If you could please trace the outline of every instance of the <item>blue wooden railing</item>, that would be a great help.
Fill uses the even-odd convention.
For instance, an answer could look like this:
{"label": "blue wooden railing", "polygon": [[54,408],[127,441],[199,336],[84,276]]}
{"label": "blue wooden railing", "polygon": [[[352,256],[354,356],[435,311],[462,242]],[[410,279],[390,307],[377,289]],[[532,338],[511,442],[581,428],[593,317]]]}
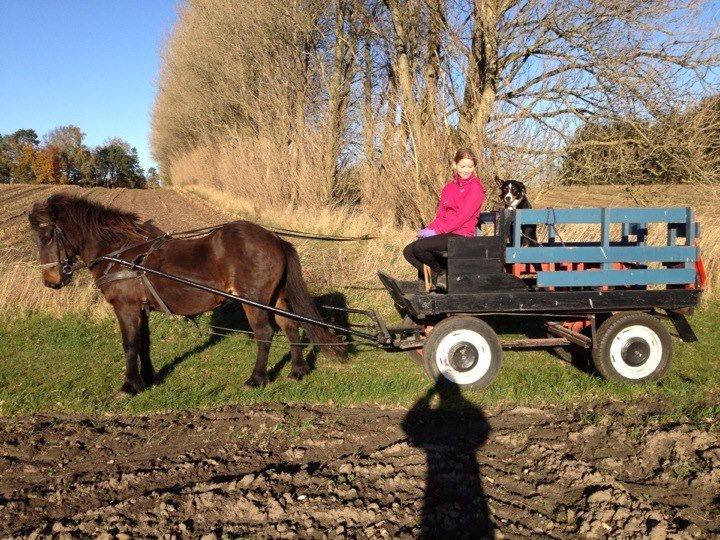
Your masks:
{"label": "blue wooden railing", "polygon": [[[675,285],[694,284],[697,278],[695,264],[698,255],[695,243],[698,228],[691,208],[660,208],[521,209],[515,212],[510,246],[506,248],[506,263],[600,263],[600,269],[576,271],[537,271],[537,283],[539,287],[626,286],[641,286],[655,284]],[[600,236],[600,242],[558,242],[558,236],[555,226],[562,224],[598,224]],[[549,239],[540,246],[521,247],[522,227],[530,224],[546,225]],[[667,224],[667,243],[662,246],[646,246],[648,227],[650,223]],[[642,269],[612,269],[615,262],[630,263],[678,263],[676,268]],[[621,224],[621,238],[611,239],[611,224]],[[678,238],[684,238],[683,245],[676,245]]]}

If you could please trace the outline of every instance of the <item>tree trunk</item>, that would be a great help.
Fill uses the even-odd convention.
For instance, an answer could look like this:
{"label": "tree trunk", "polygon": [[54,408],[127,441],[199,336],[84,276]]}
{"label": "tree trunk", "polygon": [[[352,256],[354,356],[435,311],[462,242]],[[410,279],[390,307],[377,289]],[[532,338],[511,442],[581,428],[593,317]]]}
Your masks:
{"label": "tree trunk", "polygon": [[367,163],[373,163],[375,158],[375,123],[373,115],[373,101],[372,97],[373,85],[373,75],[372,44],[369,36],[366,35],[364,41],[363,59],[364,63],[363,88],[363,97],[364,103],[363,112],[364,152]]}
{"label": "tree trunk", "polygon": [[435,129],[440,119],[440,112],[438,108],[438,79],[440,72],[440,58],[443,0],[427,0],[428,14],[428,29],[426,55],[424,69],[425,89],[422,102],[422,121],[424,125],[428,124]]}
{"label": "tree trunk", "polygon": [[397,87],[403,114],[403,123],[412,131],[418,124],[418,111],[414,93],[413,60],[409,52],[413,50],[408,24],[407,6],[400,7],[398,0],[386,0],[386,5],[390,11],[394,28],[394,69]]}
{"label": "tree trunk", "polygon": [[345,27],[350,15],[350,5],[348,0],[339,0],[337,8],[335,23],[335,41],[333,53],[332,72],[329,88],[329,95],[325,144],[326,159],[325,166],[326,185],[329,191],[325,196],[328,202],[332,197],[336,187],[338,168],[338,161],[340,154],[350,87],[349,71],[352,63],[348,53],[349,49],[350,39]]}
{"label": "tree trunk", "polygon": [[501,13],[500,0],[475,0],[474,27],[466,77],[466,84],[460,114],[458,128],[463,138],[474,146],[481,148],[485,146],[485,129],[496,98],[496,94],[498,74],[498,26]]}

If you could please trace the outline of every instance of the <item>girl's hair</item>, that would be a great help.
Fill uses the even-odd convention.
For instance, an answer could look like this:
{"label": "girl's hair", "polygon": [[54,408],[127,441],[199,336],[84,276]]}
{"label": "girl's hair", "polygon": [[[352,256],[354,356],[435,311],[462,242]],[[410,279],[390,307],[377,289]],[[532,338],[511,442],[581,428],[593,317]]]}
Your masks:
{"label": "girl's hair", "polygon": [[453,161],[456,164],[463,159],[469,159],[473,161],[474,165],[478,166],[477,165],[477,157],[471,149],[464,147],[457,149]]}

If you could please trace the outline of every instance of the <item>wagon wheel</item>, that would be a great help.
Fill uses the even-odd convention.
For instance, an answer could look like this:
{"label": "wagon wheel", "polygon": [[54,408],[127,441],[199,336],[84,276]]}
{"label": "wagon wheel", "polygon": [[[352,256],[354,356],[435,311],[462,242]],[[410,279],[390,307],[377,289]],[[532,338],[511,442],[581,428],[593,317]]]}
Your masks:
{"label": "wagon wheel", "polygon": [[593,351],[593,363],[601,375],[609,380],[638,383],[660,379],[668,370],[672,356],[672,339],[666,327],[655,317],[645,313],[632,312],[616,314],[606,320],[597,331],[597,344]]}
{"label": "wagon wheel", "polygon": [[502,351],[501,343],[492,328],[482,320],[469,316],[454,316],[444,320],[434,327],[427,339],[423,351],[423,361],[426,372],[433,380],[438,381],[443,378],[453,382],[460,386],[475,389],[487,388],[497,376],[501,367]]}

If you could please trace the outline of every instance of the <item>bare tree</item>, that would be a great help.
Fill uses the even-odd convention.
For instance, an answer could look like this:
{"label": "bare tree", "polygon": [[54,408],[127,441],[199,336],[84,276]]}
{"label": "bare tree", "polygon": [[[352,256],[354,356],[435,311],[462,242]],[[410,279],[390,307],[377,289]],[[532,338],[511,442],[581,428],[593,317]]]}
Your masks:
{"label": "bare tree", "polygon": [[[226,145],[226,151],[203,153],[222,165],[204,167],[217,175],[251,166],[253,178],[290,178],[269,200],[267,186],[257,189],[268,200],[322,205],[338,201],[340,184],[357,186],[365,209],[379,216],[390,213],[396,221],[419,224],[433,213],[439,190],[449,177],[449,160],[457,144],[473,146],[485,159],[482,172],[489,188],[494,177],[549,178],[557,173],[559,161],[581,142],[575,132],[588,121],[606,125],[630,118],[639,126],[660,122],[708,95],[708,71],[720,65],[720,36],[712,21],[700,16],[705,3],[700,0],[335,0],[253,1],[251,8],[239,0],[189,0],[166,50],[160,87],[153,117],[153,146],[156,159],[166,168],[197,161],[188,158],[203,149]],[[249,194],[246,184],[229,178],[212,181]]]}
{"label": "bare tree", "polygon": [[[457,85],[453,91],[463,94],[459,125],[461,132],[497,151],[507,146],[514,152],[556,151],[570,140],[577,125],[590,118],[612,119],[629,113],[649,117],[665,114],[687,100],[688,93],[700,96],[707,68],[718,64],[718,33],[707,27],[700,33],[691,29],[701,3],[694,0],[615,0],[611,2],[568,0],[477,0],[472,8],[474,21],[471,46],[466,51],[458,38],[459,52],[468,56],[468,72],[463,85]],[[545,132],[547,145],[513,145],[512,134]],[[455,35],[462,35],[463,27],[459,25]]]}

